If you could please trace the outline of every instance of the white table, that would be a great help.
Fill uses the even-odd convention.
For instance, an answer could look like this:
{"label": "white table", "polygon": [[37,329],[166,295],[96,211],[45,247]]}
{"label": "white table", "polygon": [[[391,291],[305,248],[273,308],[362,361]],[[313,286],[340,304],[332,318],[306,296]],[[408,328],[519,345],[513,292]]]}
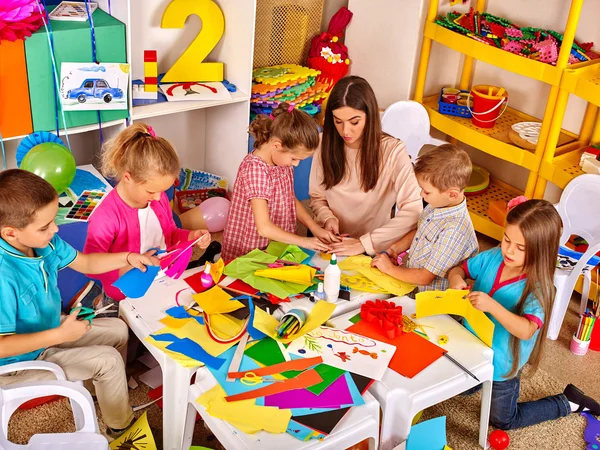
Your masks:
{"label": "white table", "polygon": [[[184,279],[192,274],[202,271],[204,267],[200,267],[185,272],[179,280],[173,280],[165,277],[155,280],[148,292],[144,297],[137,299],[126,299],[120,303],[120,314],[139,339],[145,345],[161,366],[163,377],[163,446],[165,450],[178,450],[183,448],[190,379],[199,368],[190,369],[180,365],[160,350],[152,345],[145,342],[145,338],[165,327],[159,320],[165,317],[165,311],[171,307],[176,306],[175,295],[180,290],[189,288]],[[342,314],[350,308],[355,309],[362,303],[377,296],[376,294],[360,293],[353,292],[353,301],[338,300],[336,309],[332,317]],[[188,305],[193,302],[191,288],[179,294],[179,304]],[[287,308],[300,306],[309,311],[314,304],[306,298],[307,305],[300,301],[295,301],[284,304]],[[206,377],[216,382],[207,369],[198,370],[198,376]],[[211,422],[210,418],[206,418],[206,423]]]}
{"label": "white table", "polygon": [[[442,357],[411,379],[403,376],[388,368],[381,382],[375,382],[369,390],[381,405],[383,413],[380,441],[380,449],[404,448],[404,444],[410,432],[412,420],[418,412],[457,395],[480,384],[446,358]],[[440,335],[447,335],[448,343],[442,346],[453,357],[481,380],[483,389],[480,419],[479,445],[486,449],[493,376],[493,351],[451,317],[446,315],[438,315],[414,320],[419,324],[429,327],[424,329],[433,343],[437,343]],[[407,297],[397,297],[389,300],[403,306],[403,313],[409,316],[415,312],[415,301]],[[348,320],[360,311],[357,310],[330,320],[335,327],[345,329],[353,324]]]}

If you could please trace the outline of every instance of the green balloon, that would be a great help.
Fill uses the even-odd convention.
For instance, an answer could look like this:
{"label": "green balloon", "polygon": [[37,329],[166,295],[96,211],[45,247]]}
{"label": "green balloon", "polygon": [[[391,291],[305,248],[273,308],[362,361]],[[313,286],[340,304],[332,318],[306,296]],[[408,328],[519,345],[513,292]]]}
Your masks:
{"label": "green balloon", "polygon": [[59,144],[51,142],[47,142],[35,146],[24,157],[21,164],[21,169],[29,171],[39,176],[51,184],[59,194],[66,190],[72,182],[76,173],[76,162],[71,152],[65,147]]}

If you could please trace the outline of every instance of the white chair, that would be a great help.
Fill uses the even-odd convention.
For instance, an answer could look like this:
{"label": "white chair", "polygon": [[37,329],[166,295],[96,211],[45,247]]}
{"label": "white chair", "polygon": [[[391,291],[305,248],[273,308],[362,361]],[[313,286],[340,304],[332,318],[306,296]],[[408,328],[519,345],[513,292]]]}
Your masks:
{"label": "white chair", "polygon": [[556,269],[554,277],[554,283],[557,288],[547,334],[548,339],[556,340],[558,336],[574,289],[580,275],[584,274],[584,283],[581,298],[580,313],[585,312],[590,286],[590,271],[583,271],[587,263],[600,249],[600,210],[595,206],[600,198],[600,176],[593,174],[584,174],[573,179],[565,188],[556,207],[563,221],[563,229],[560,242],[563,246],[573,234],[579,236],[588,241],[589,247],[570,272],[560,269]]}
{"label": "white chair", "polygon": [[[107,439],[99,433],[97,418],[92,398],[88,391],[80,385],[66,380],[63,370],[56,364],[40,361],[30,361],[0,366],[0,375],[23,370],[44,370],[53,372],[58,380],[17,383],[0,388],[0,450],[21,450],[25,449],[34,450],[105,450],[109,449]],[[70,399],[77,431],[73,433],[47,434],[37,434],[31,437],[28,445],[18,445],[8,441],[7,435],[9,419],[19,406],[31,399],[54,395],[60,395]]]}
{"label": "white chair", "polygon": [[383,114],[381,119],[383,131],[398,139],[403,141],[412,160],[414,162],[423,146],[427,144],[436,145],[446,144],[448,142],[436,139],[430,136],[430,121],[426,110],[420,103],[413,101],[398,101],[389,106]]}

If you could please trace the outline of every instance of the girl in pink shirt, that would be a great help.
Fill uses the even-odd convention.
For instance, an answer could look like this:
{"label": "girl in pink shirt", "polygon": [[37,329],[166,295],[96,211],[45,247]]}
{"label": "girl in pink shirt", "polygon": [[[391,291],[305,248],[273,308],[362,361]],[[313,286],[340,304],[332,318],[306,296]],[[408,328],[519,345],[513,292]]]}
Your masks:
{"label": "girl in pink shirt", "polygon": [[[321,251],[328,251],[333,235],[317,225],[303,206],[295,197],[293,185],[293,168],[302,160],[312,155],[319,143],[318,127],[315,121],[304,112],[297,110],[285,103],[281,103],[273,112],[271,116],[260,115],[250,124],[250,132],[255,138],[254,151],[246,156],[240,165],[234,186],[229,216],[223,237],[222,256],[226,263],[257,248],[265,249],[271,240]],[[309,238],[296,235],[296,219],[309,228],[315,237]]]}
{"label": "girl in pink shirt", "polygon": [[[103,252],[101,253],[128,252],[155,254],[157,248],[163,250],[185,241],[201,238],[197,245],[201,248],[206,248],[210,242],[210,235],[207,230],[190,231],[177,228],[174,222],[170,205],[165,192],[174,182],[180,171],[179,159],[172,145],[166,139],[156,136],[150,126],[138,123],[126,128],[113,139],[105,144],[102,157],[102,170],[105,176],[118,180],[116,188],[109,193],[90,218],[84,253]],[[93,276],[102,283],[105,295],[104,305],[112,300],[119,301],[125,298],[121,291],[111,285],[131,267],[125,267],[121,269]]]}

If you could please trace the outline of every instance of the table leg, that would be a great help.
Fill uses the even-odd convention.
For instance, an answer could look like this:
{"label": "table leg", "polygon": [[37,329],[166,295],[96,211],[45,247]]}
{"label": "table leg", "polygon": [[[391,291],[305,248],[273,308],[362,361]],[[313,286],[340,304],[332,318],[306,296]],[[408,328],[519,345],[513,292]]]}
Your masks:
{"label": "table leg", "polygon": [[191,373],[190,369],[184,367],[179,364],[170,358],[166,358],[163,368],[163,446],[164,450],[180,450],[182,449],[188,406],[188,395],[190,384]]}
{"label": "table leg", "polygon": [[487,380],[482,383],[482,398],[480,418],[479,445],[483,448],[487,448],[487,437],[489,422],[490,411],[491,407],[492,389],[492,380]]}

